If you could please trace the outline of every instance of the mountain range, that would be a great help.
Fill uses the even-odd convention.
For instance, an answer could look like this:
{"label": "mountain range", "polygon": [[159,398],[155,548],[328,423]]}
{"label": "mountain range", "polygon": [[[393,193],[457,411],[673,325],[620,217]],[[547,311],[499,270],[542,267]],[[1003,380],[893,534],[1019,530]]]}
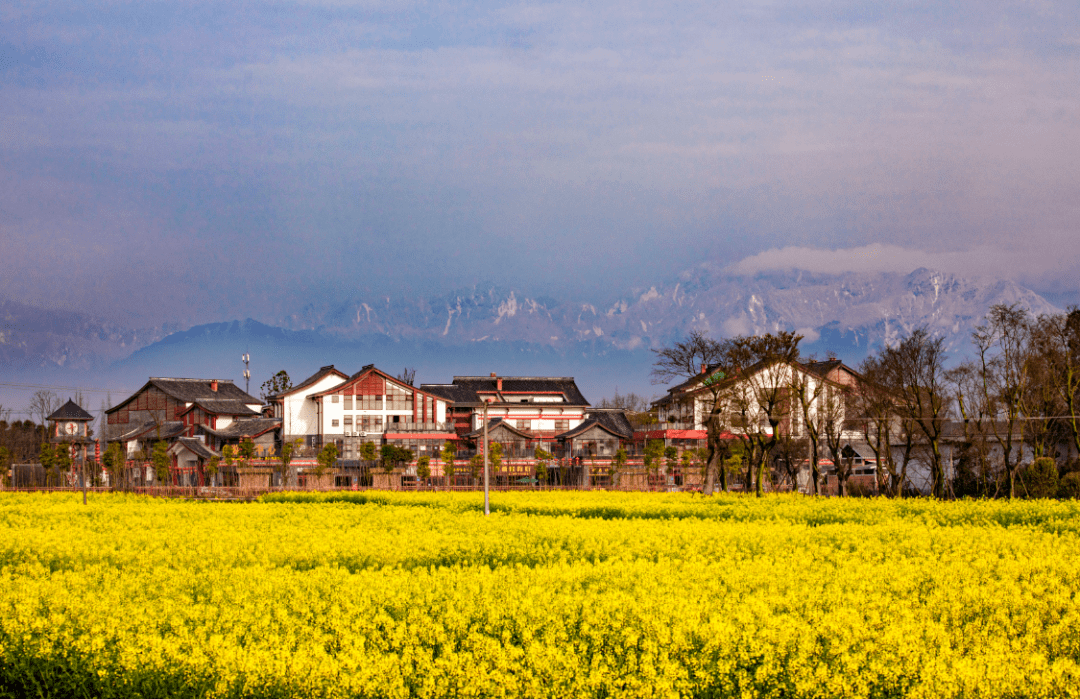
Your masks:
{"label": "mountain range", "polygon": [[823,274],[802,271],[770,272],[750,277],[732,274],[707,262],[663,284],[635,289],[603,307],[589,300],[559,300],[492,285],[474,287],[431,297],[357,297],[311,302],[288,316],[200,325],[184,329],[166,325],[153,328],[126,328],[74,312],[42,309],[10,301],[0,303],[0,361],[3,377],[49,377],[88,386],[87,375],[134,386],[149,375],[239,376],[242,369],[240,353],[251,352],[256,385],[280,367],[301,378],[322,365],[337,362],[350,373],[371,361],[390,370],[406,364],[420,368],[420,381],[443,381],[455,374],[485,373],[574,375],[594,399],[616,388],[652,394],[648,381],[653,348],[667,345],[694,329],[718,336],[791,329],[803,333],[805,354],[833,355],[855,364],[881,343],[891,342],[924,325],[943,337],[953,357],[970,350],[969,335],[993,304],[1018,304],[1036,315],[1061,310],[1037,294],[1010,281],[971,279],[921,268],[908,274],[877,273]]}

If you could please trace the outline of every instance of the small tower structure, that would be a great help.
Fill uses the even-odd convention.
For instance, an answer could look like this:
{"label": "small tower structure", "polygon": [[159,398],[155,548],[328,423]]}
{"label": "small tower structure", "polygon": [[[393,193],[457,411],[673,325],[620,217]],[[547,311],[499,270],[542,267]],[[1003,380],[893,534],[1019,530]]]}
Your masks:
{"label": "small tower structure", "polygon": [[86,463],[88,445],[93,444],[93,440],[89,435],[89,425],[94,417],[70,399],[64,405],[47,417],[50,443],[69,445],[73,468],[77,466],[81,472]]}

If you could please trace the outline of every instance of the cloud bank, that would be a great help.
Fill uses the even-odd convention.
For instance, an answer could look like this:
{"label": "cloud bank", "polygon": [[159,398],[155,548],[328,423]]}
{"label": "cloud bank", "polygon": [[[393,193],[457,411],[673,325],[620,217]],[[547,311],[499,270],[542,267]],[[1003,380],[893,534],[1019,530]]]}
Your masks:
{"label": "cloud bank", "polygon": [[1080,202],[1080,5],[1074,2],[963,1],[773,3],[643,2],[289,2],[211,5],[194,0],[139,5],[59,0],[0,9],[0,244],[0,296],[114,313],[204,320],[251,315],[270,320],[316,299],[371,292],[448,289],[486,279],[549,294],[616,293],[636,282],[669,276],[704,259],[744,259],[743,269],[809,258],[824,266],[951,267],[1077,291]]}

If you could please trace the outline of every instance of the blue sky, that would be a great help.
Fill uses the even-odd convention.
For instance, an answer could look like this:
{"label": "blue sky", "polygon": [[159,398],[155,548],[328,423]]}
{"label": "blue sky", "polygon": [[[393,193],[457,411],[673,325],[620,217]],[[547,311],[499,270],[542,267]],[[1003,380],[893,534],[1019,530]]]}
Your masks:
{"label": "blue sky", "polygon": [[951,271],[1013,278],[1058,298],[1079,300],[1080,4],[1073,2],[549,2],[22,2],[0,6],[0,295],[135,322],[198,322],[252,316],[270,321],[317,297],[428,293],[489,281],[556,298],[606,297],[668,277],[706,258],[746,272],[816,262],[842,269],[873,267],[906,271],[929,260]]}

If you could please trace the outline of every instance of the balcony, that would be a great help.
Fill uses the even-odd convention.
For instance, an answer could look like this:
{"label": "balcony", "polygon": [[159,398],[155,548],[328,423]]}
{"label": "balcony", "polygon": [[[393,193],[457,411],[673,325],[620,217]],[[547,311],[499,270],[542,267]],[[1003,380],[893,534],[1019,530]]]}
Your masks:
{"label": "balcony", "polygon": [[381,432],[396,433],[440,433],[445,432],[450,433],[454,432],[453,424],[446,422],[404,422],[402,423],[388,423],[382,426]]}
{"label": "balcony", "polygon": [[648,426],[648,430],[688,430],[703,429],[695,425],[693,419],[687,418],[676,418],[673,420],[666,420]]}

